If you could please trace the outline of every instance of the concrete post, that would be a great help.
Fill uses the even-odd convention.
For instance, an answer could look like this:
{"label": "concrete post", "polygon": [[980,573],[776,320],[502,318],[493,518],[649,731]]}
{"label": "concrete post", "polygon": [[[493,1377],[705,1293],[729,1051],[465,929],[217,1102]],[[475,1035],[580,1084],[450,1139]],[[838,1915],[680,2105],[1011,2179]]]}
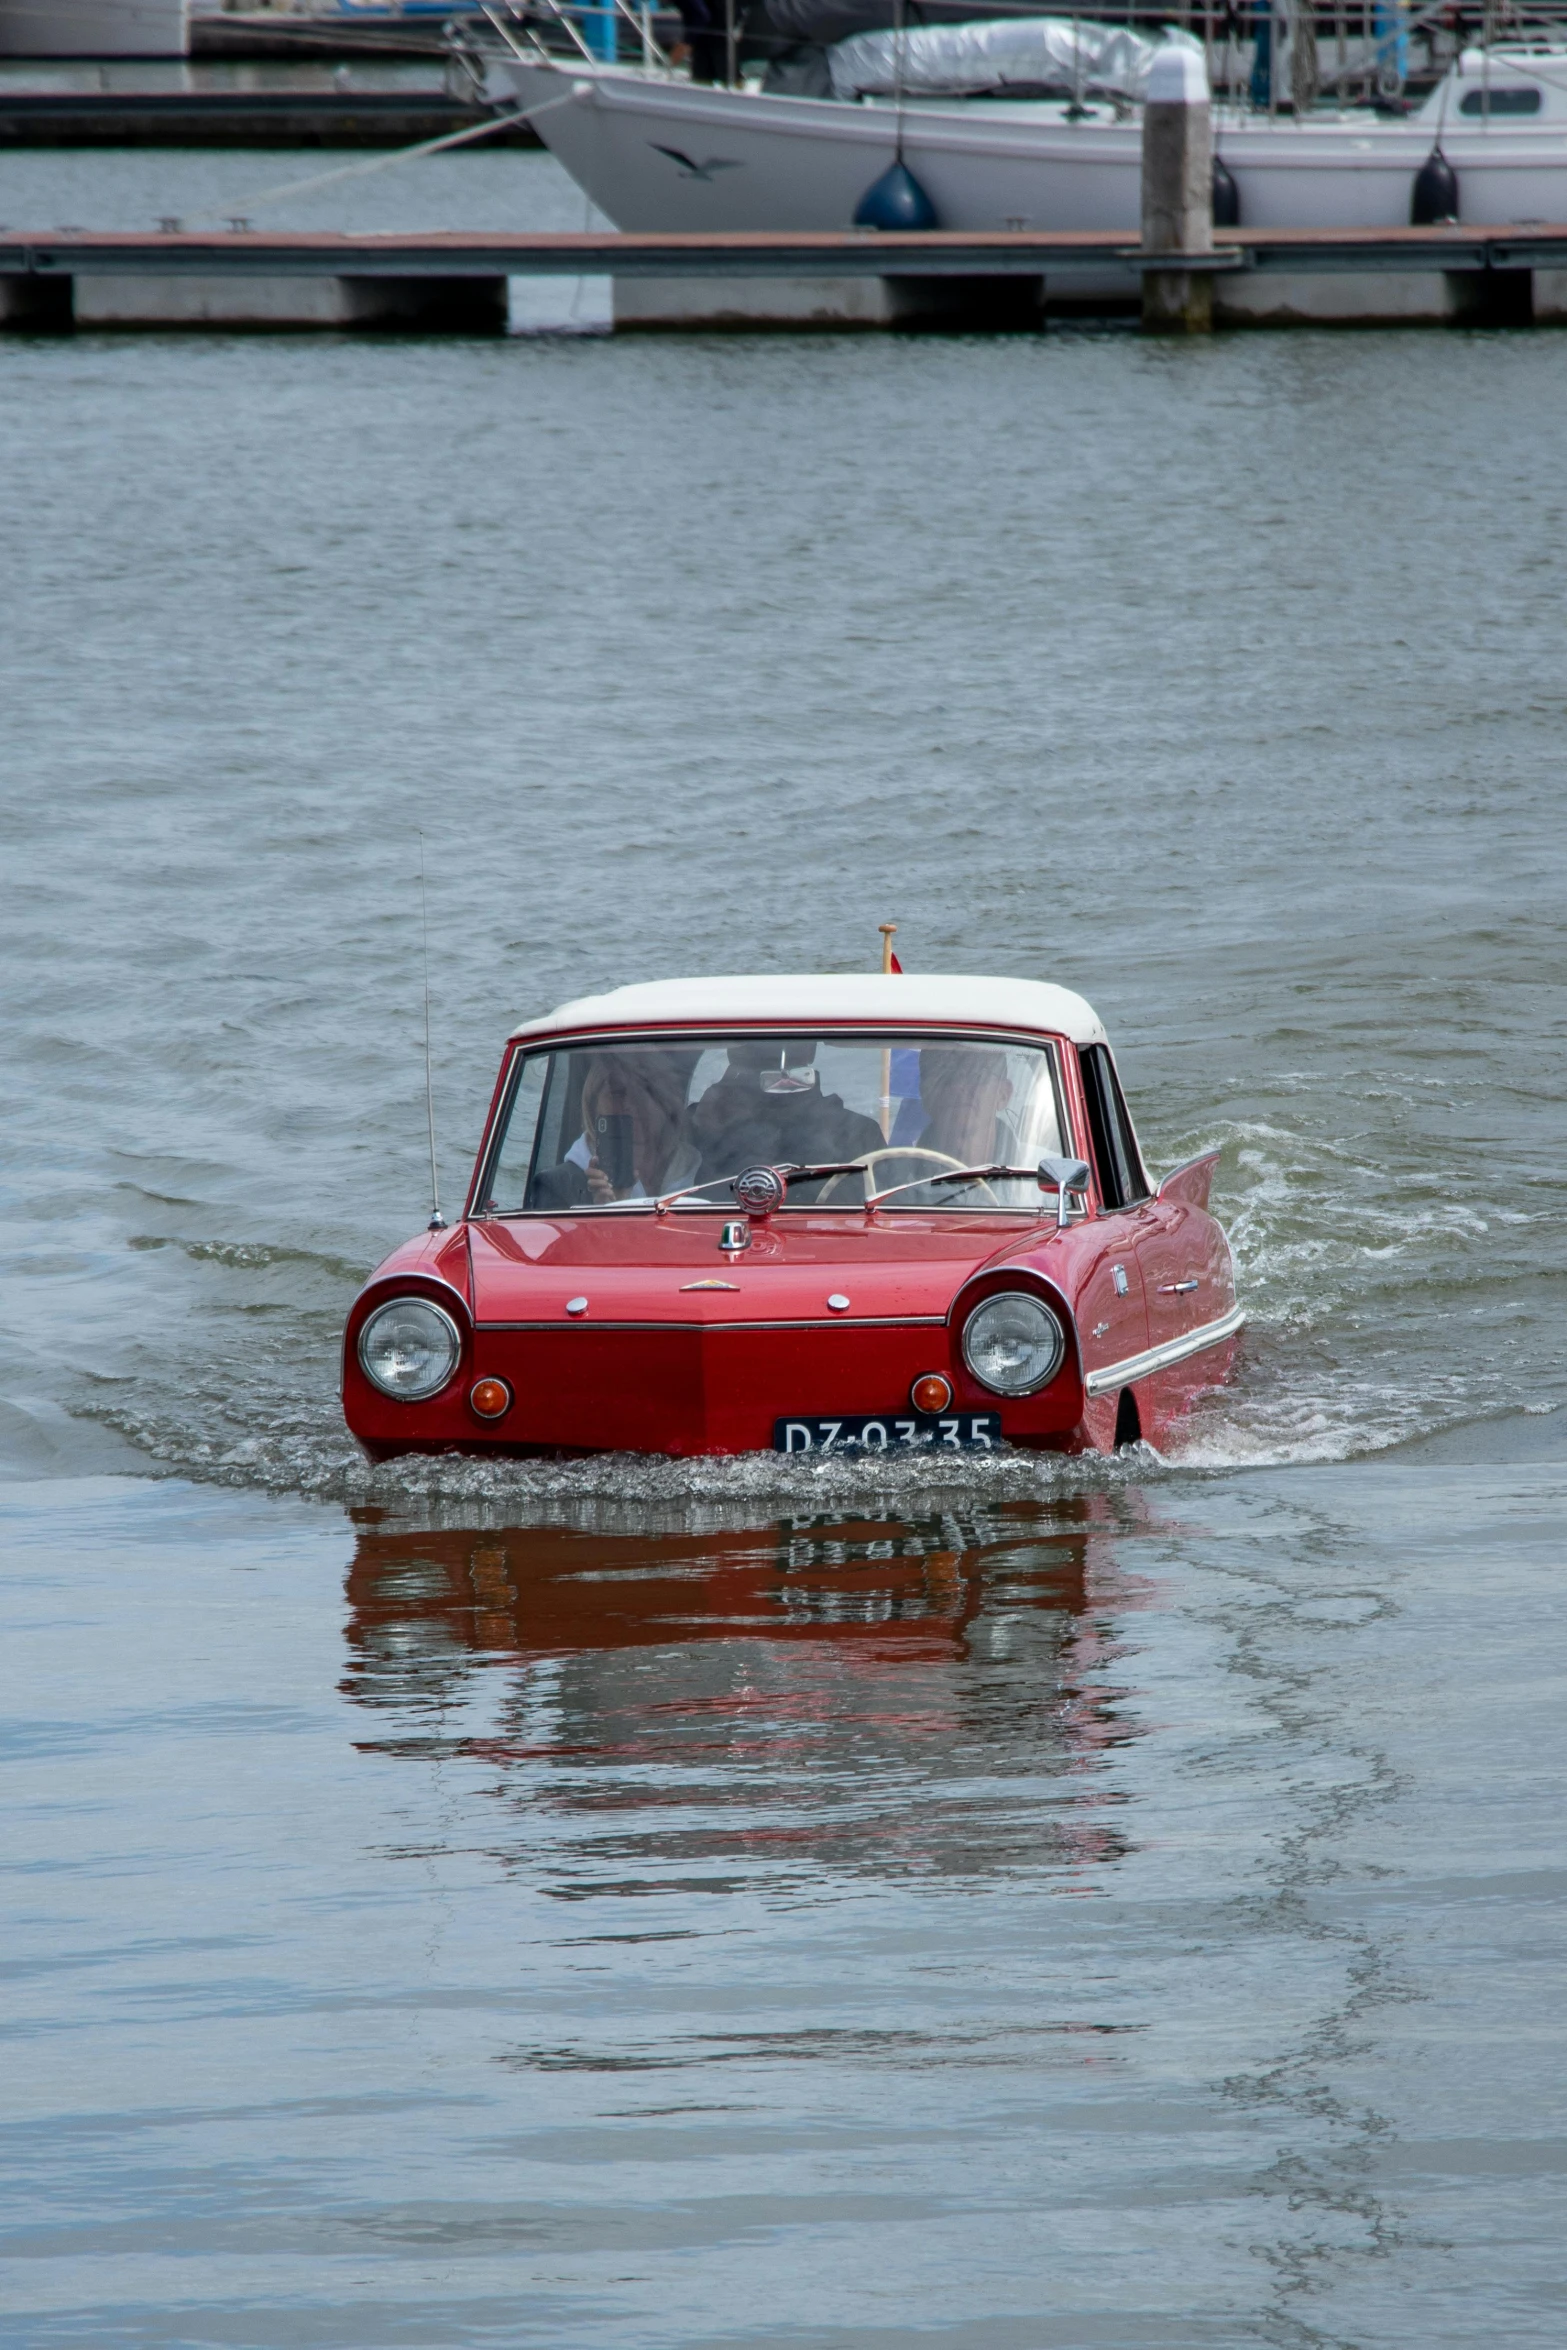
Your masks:
{"label": "concrete post", "polygon": [[[1196,51],[1172,44],[1154,59],[1144,107],[1142,147],[1142,243],[1145,254],[1204,254],[1212,251],[1212,131],[1210,97],[1204,60]],[[1212,282],[1209,273],[1154,269],[1143,273],[1142,320],[1145,331],[1168,333],[1208,332],[1212,322]]]}

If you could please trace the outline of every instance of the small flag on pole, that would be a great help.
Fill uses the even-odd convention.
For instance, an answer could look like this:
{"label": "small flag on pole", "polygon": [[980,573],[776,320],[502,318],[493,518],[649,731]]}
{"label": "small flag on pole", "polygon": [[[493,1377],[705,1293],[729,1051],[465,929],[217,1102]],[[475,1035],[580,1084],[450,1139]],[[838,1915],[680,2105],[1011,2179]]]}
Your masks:
{"label": "small flag on pole", "polygon": [[[884,1047],[881,1056],[881,1091],[879,1120],[884,1143],[890,1143],[894,1115],[891,1090],[892,1056],[890,1047]],[[893,949],[892,941],[897,928],[897,924],[884,922],[879,927],[882,943],[881,968],[883,975],[901,974],[901,965]]]}

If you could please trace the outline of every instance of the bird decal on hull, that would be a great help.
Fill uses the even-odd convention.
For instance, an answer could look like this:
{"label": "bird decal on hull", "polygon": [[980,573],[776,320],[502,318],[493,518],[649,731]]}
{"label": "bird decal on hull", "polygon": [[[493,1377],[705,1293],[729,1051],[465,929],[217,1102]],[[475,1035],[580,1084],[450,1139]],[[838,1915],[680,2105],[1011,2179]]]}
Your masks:
{"label": "bird decal on hull", "polygon": [[738,160],[712,157],[700,163],[683,152],[656,142],[649,142],[656,152],[664,154],[676,164],[681,176],[709,182],[718,171],[743,167]]}

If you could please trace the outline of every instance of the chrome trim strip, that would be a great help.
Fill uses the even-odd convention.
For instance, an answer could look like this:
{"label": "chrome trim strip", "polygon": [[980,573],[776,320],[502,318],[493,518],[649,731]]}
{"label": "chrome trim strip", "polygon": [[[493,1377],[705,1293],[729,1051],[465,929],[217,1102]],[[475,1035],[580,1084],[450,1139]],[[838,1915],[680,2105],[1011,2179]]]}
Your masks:
{"label": "chrome trim strip", "polygon": [[1138,1355],[1087,1374],[1084,1385],[1088,1396],[1098,1396],[1111,1388],[1134,1384],[1236,1334],[1246,1322],[1246,1310],[1238,1304],[1226,1315]]}
{"label": "chrome trim strip", "polygon": [[[1075,1313],[1067,1303],[1063,1287],[1051,1274],[1031,1264],[1015,1263],[983,1266],[966,1278],[944,1320],[948,1327],[954,1327],[954,1319],[961,1301],[973,1282],[982,1277],[988,1279],[994,1274],[1023,1276],[1049,1289],[1064,1311],[1063,1330],[1071,1351],[1075,1355],[1079,1377],[1084,1376],[1082,1337]],[[1042,1246],[1047,1246],[1059,1229],[1053,1227]],[[1053,1377],[1058,1377],[1067,1359],[1065,1354]],[[1056,1313],[1056,1306],[1052,1303],[1051,1311]]]}
{"label": "chrome trim strip", "polygon": [[[473,1312],[468,1300],[457,1286],[441,1275],[404,1266],[393,1273],[374,1273],[363,1283],[350,1308],[350,1315],[372,1291],[384,1283],[388,1288],[388,1298],[377,1302],[388,1302],[397,1292],[395,1285],[401,1282],[423,1281],[443,1290],[455,1299],[463,1317],[470,1328],[474,1326]],[[419,1295],[418,1291],[408,1291],[408,1295]]]}
{"label": "chrome trim strip", "polygon": [[[399,1293],[394,1285],[401,1281],[427,1281],[456,1299],[462,1318],[459,1329],[465,1327],[470,1334],[475,1326],[472,1309],[468,1300],[456,1286],[439,1274],[404,1269],[392,1274],[374,1274],[364,1283],[354,1299],[344,1323],[340,1354],[339,1396],[344,1393],[349,1359],[348,1330],[354,1314],[380,1283],[389,1284],[386,1296],[367,1309],[366,1320],[381,1302],[389,1302]],[[415,1290],[404,1293],[417,1296],[422,1293]],[[378,1394],[386,1392],[377,1388]]]}
{"label": "chrome trim strip", "polygon": [[[402,1293],[392,1292],[365,1316],[354,1348],[362,1374],[378,1394],[389,1400],[411,1405],[432,1401],[449,1387],[459,1374],[464,1350],[463,1333],[454,1319],[442,1306],[416,1292]],[[455,1344],[456,1351],[451,1370],[433,1386],[406,1393],[389,1388],[375,1375],[365,1357],[365,1342],[372,1325],[381,1313],[391,1310],[401,1303],[424,1303],[447,1327]]]}
{"label": "chrome trim strip", "polygon": [[720,1334],[731,1331],[816,1330],[848,1330],[944,1327],[945,1315],[913,1317],[863,1317],[857,1320],[838,1317],[806,1320],[774,1319],[758,1321],[725,1321],[682,1318],[657,1321],[600,1320],[501,1321],[476,1323],[475,1331],[564,1331],[569,1330],[702,1332]]}
{"label": "chrome trim strip", "polygon": [[885,1019],[812,1022],[801,1017],[738,1019],[727,1023],[717,1019],[674,1021],[634,1028],[612,1022],[579,1024],[555,1030],[515,1031],[505,1040],[530,1051],[589,1041],[607,1048],[645,1042],[710,1040],[718,1043],[743,1032],[760,1037],[820,1037],[830,1032],[839,1041],[880,1043],[893,1029],[926,1035],[934,1041],[1026,1041],[1039,1047],[1062,1040],[1063,1031],[1013,1025],[890,1014]]}

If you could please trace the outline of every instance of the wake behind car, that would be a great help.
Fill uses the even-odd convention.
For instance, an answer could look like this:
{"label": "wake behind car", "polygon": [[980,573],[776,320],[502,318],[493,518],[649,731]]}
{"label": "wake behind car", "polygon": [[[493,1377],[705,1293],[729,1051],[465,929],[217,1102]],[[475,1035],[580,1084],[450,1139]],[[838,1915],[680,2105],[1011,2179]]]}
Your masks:
{"label": "wake behind car", "polygon": [[622,988],[528,1021],[509,1037],[462,1219],[411,1240],[381,1264],[352,1306],[344,1336],[343,1399],[348,1426],[373,1459],[415,1452],[734,1454],[769,1448],[802,1455],[924,1446],[1088,1450],[1163,1438],[1199,1392],[1225,1379],[1241,1324],[1227,1239],[1207,1206],[1216,1152],[1150,1182],[1102,1024],[1081,996],[1042,982],[894,974],[690,979]]}

